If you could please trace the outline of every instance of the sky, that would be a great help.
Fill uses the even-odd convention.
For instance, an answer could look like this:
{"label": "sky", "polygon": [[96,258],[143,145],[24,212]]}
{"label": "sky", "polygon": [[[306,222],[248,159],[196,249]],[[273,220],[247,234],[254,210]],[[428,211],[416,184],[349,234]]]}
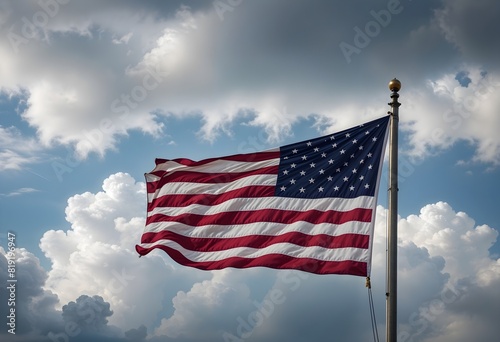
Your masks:
{"label": "sky", "polygon": [[[153,169],[155,158],[188,158],[193,160],[262,150],[339,131],[386,115],[390,98],[388,82],[396,76],[402,83],[400,94],[398,293],[398,340],[434,342],[498,340],[500,308],[500,212],[500,115],[500,45],[498,40],[500,4],[497,0],[376,1],[222,0],[213,1],[51,0],[28,1],[0,0],[0,312],[2,341],[160,341],[179,342],[246,341],[250,342],[322,340],[357,341],[372,339],[367,292],[363,278],[265,269],[202,271],[177,265],[159,250],[139,259],[134,249],[144,228],[146,209],[144,173]],[[387,207],[387,168],[385,164],[380,186],[373,248],[372,283],[379,338],[385,337],[385,258]],[[9,242],[16,245],[16,335],[8,333],[9,299],[7,257]]]}

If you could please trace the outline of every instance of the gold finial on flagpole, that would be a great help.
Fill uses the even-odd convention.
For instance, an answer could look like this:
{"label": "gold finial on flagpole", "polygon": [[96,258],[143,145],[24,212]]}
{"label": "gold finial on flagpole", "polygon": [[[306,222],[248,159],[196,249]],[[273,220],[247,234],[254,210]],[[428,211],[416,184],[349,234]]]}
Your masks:
{"label": "gold finial on flagpole", "polygon": [[401,83],[397,78],[393,78],[389,83],[389,90],[391,90],[393,92],[398,92],[401,88]]}

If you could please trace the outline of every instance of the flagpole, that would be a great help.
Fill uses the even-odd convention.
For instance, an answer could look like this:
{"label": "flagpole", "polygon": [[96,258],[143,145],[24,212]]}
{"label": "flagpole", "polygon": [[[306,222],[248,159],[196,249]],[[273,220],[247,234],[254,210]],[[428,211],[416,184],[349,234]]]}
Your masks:
{"label": "flagpole", "polygon": [[389,88],[392,93],[390,96],[392,100],[389,104],[393,110],[387,114],[391,115],[390,128],[389,155],[389,204],[388,213],[389,217],[388,230],[387,273],[386,308],[386,342],[397,342],[397,242],[398,198],[398,134],[399,112],[399,106],[401,105],[398,101],[399,95],[398,93],[401,87],[401,82],[395,78],[389,82]]}

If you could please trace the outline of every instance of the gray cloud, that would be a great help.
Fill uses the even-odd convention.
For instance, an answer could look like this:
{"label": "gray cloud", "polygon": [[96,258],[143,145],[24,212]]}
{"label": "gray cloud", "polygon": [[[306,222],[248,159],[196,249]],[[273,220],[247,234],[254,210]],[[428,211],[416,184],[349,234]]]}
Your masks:
{"label": "gray cloud", "polygon": [[442,9],[436,12],[435,18],[445,37],[449,41],[458,49],[468,63],[469,62],[483,65],[488,69],[493,69],[498,71],[498,59],[497,57],[500,53],[500,47],[495,43],[496,39],[496,34],[500,29],[500,25],[497,19],[497,14],[500,10],[500,4],[496,1],[491,0],[478,2],[446,0]]}
{"label": "gray cloud", "polygon": [[[38,32],[20,45],[16,55],[8,35],[3,35],[0,47],[6,67],[1,86],[15,93],[22,91],[28,94],[28,107],[21,115],[37,132],[37,137],[45,147],[61,144],[74,146],[82,158],[93,152],[103,155],[118,145],[130,130],[140,130],[153,136],[169,134],[163,116],[200,117],[200,136],[212,141],[222,134],[230,134],[234,124],[241,123],[263,128],[272,142],[291,134],[293,125],[308,117],[327,125],[317,125],[327,130],[340,129],[386,112],[387,81],[394,76],[402,78],[406,110],[401,121],[421,139],[409,139],[414,154],[425,157],[434,148],[439,151],[459,140],[476,141],[476,154],[470,159],[497,164],[499,141],[488,142],[495,134],[478,135],[474,126],[463,125],[460,130],[452,130],[447,119],[430,117],[429,110],[437,111],[459,104],[464,98],[444,99],[428,85],[473,68],[482,68],[496,80],[495,47],[487,38],[496,26],[489,3],[410,1],[377,1],[352,4],[318,0],[310,2],[277,0],[233,2],[231,9],[221,13],[209,2],[186,2],[189,8],[177,2],[137,4],[123,1],[117,9],[115,2],[97,3],[93,6],[72,2],[59,6],[58,10]],[[11,23],[18,34],[22,34],[24,20],[41,10],[39,4],[13,4],[5,1],[4,30],[8,34]],[[493,127],[491,109],[474,108],[486,114],[478,120],[481,126]],[[426,136],[430,127],[443,130],[442,140]],[[342,44],[353,46],[357,51],[346,57]],[[471,13],[464,22],[465,13]]]}
{"label": "gray cloud", "polygon": [[95,330],[100,331],[106,326],[108,322],[107,318],[113,314],[113,313],[110,309],[109,303],[104,302],[103,298],[99,296],[90,297],[86,295],[79,296],[75,302],[70,302],[62,307],[62,316],[65,323],[74,322],[83,329]]}

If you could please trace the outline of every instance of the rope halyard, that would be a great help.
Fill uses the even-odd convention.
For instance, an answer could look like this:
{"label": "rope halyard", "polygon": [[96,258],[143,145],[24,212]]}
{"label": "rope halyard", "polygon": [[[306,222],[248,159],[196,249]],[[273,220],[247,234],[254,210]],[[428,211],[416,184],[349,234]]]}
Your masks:
{"label": "rope halyard", "polygon": [[371,287],[371,281],[369,275],[367,278],[366,276],[366,281],[365,286],[367,287],[368,291],[369,306],[370,310],[370,314],[372,329],[373,337],[375,342],[379,342],[378,330],[376,320],[373,298]]}

